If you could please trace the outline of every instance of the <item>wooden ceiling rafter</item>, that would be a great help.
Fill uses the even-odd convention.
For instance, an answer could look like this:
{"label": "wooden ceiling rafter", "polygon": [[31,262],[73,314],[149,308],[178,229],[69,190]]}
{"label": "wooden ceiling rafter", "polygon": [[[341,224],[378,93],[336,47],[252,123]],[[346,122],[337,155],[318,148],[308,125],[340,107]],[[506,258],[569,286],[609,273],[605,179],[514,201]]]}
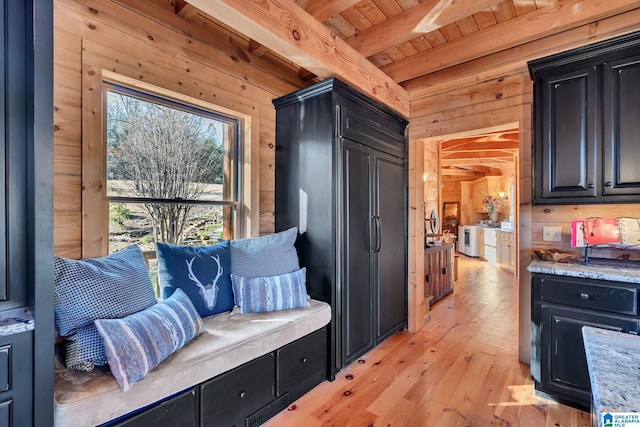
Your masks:
{"label": "wooden ceiling rafter", "polygon": [[405,117],[410,117],[409,95],[404,89],[378,68],[295,3],[264,0],[259,3],[249,1],[227,0],[188,0],[189,3],[223,24],[241,30],[246,36],[271,49],[284,58],[316,75],[321,78],[338,77],[364,93],[395,110]]}

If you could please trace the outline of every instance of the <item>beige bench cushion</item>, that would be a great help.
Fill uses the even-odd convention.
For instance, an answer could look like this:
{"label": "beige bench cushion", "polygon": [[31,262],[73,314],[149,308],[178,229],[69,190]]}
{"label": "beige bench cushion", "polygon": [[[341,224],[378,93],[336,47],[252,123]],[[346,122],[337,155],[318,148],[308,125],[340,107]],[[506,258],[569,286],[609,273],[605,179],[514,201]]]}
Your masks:
{"label": "beige bench cushion", "polygon": [[155,368],[140,382],[134,383],[129,391],[122,393],[111,373],[95,370],[88,373],[71,370],[56,365],[55,380],[55,426],[61,427],[72,426],[77,427],[98,425],[141,408],[214,377],[279,348],[328,324],[331,318],[330,305],[312,299],[310,306],[306,308],[265,313],[239,314],[222,313],[204,319],[204,332]]}

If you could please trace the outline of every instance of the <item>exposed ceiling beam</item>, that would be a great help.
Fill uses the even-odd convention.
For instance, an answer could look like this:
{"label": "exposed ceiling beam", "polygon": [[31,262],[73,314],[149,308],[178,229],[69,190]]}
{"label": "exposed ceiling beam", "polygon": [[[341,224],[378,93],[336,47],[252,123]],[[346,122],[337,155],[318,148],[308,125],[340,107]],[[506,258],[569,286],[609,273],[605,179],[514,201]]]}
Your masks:
{"label": "exposed ceiling beam", "polygon": [[410,117],[409,97],[407,91],[384,73],[291,0],[188,0],[188,2],[213,18],[243,33],[250,38],[265,46],[297,65],[315,74],[323,79],[334,76],[339,78],[373,98],[395,110],[405,117]]}
{"label": "exposed ceiling beam", "polygon": [[318,0],[309,3],[304,9],[317,20],[321,22],[325,21],[331,17],[336,15],[361,1],[362,0]]}
{"label": "exposed ceiling beam", "polygon": [[176,14],[186,19],[190,19],[194,17],[199,11],[199,10],[188,3],[184,0],[176,0],[174,8]]}
{"label": "exposed ceiling beam", "polygon": [[517,137],[509,141],[490,141],[486,142],[468,141],[458,141],[454,140],[443,142],[441,146],[443,153],[460,152],[473,152],[475,151],[480,152],[494,150],[506,150],[517,151],[519,147],[519,142]]}
{"label": "exposed ceiling beam", "polygon": [[382,70],[396,81],[401,82],[443,69],[490,54],[517,46],[577,27],[584,24],[638,8],[638,2],[626,0],[611,0],[604,2],[589,0],[564,0],[489,27],[469,35],[381,67]]}
{"label": "exposed ceiling beam", "polygon": [[475,159],[487,158],[500,159],[508,159],[510,160],[514,158],[515,152],[513,151],[494,151],[474,152],[470,152],[466,151],[464,152],[459,152],[451,153],[441,152],[441,159],[445,160],[468,160],[472,161]]}
{"label": "exposed ceiling beam", "polygon": [[[415,38],[421,34],[429,32],[486,9],[505,0],[425,0],[424,2],[358,33],[346,39],[349,44],[366,57],[393,47]],[[426,20],[427,24],[422,23]]]}
{"label": "exposed ceiling beam", "polygon": [[460,166],[466,164],[483,165],[488,166],[492,165],[507,164],[514,161],[512,159],[505,159],[483,158],[479,158],[477,159],[456,159],[452,160],[442,159],[441,164],[442,167],[451,166]]}

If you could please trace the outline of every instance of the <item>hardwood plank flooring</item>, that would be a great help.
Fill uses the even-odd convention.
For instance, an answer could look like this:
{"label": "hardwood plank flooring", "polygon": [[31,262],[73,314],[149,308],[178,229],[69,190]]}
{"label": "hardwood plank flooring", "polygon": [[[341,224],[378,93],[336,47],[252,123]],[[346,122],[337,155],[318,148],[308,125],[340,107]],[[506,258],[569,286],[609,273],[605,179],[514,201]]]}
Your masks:
{"label": "hardwood plank flooring", "polygon": [[518,284],[511,274],[491,266],[487,262],[460,255],[459,276],[454,293],[432,306],[431,319],[418,333],[398,332],[337,374],[335,382],[324,382],[265,424],[266,427],[313,426],[416,427],[457,426],[589,427],[589,414],[535,395],[528,365],[518,362]]}

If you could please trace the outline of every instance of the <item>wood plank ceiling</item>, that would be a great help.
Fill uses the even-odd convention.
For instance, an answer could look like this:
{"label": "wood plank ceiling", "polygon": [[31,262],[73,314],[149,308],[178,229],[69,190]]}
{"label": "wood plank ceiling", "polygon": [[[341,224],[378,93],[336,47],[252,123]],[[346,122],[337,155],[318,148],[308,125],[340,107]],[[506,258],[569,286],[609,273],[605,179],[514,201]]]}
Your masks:
{"label": "wood plank ceiling", "polygon": [[[283,66],[298,68],[298,77],[304,84],[336,75],[409,117],[411,109],[411,96],[418,97],[421,85],[432,73],[583,25],[640,7],[639,1],[611,0],[600,2],[589,0],[295,0],[295,4],[289,0],[152,0],[163,3],[184,18],[202,22],[205,27],[221,26],[244,38],[249,53]],[[443,145],[443,166],[453,174],[474,156],[483,156],[472,148],[479,143],[488,152],[487,144],[517,138],[517,134],[500,132],[481,136],[472,140],[449,141]],[[492,155],[480,167],[490,167],[502,161],[505,150],[491,151]],[[467,147],[467,151],[449,147]]]}

